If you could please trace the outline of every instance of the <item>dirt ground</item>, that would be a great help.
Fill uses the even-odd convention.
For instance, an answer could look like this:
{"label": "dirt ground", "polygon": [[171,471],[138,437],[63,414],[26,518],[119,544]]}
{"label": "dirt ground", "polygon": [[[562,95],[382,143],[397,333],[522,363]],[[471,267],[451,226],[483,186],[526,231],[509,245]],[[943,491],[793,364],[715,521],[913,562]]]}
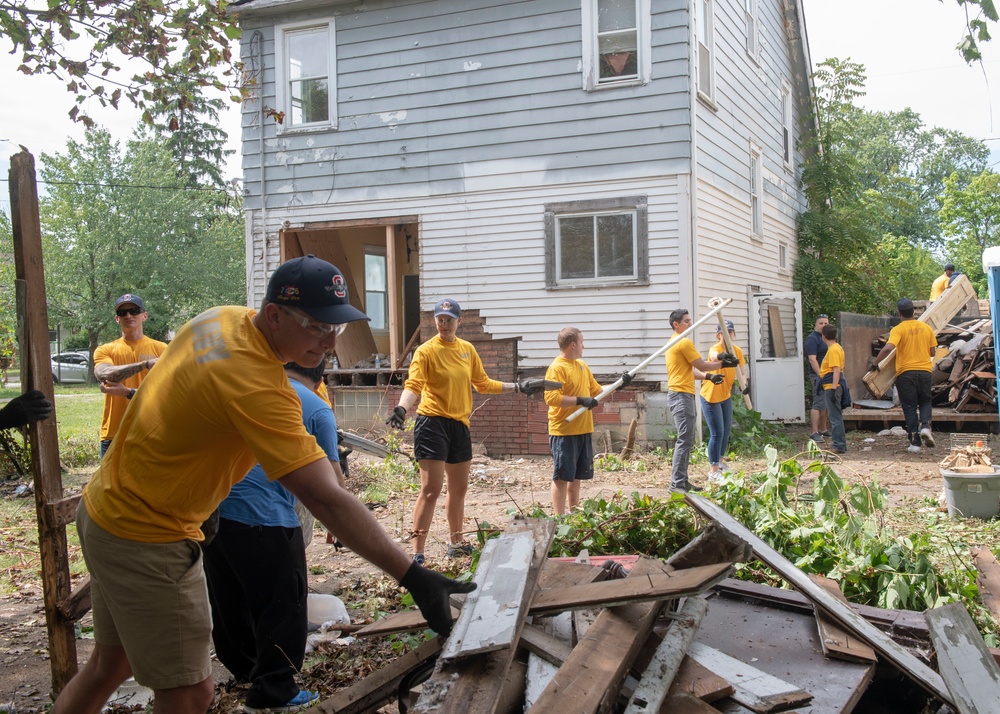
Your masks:
{"label": "dirt ground", "polygon": [[[50,700],[51,680],[40,580],[36,579],[16,593],[0,596],[0,714],[29,714],[42,711]],[[848,481],[875,476],[889,489],[891,506],[900,506],[908,499],[940,496],[942,485],[937,464],[948,452],[949,434],[938,434],[938,446],[918,454],[908,454],[903,436],[877,436],[875,432],[857,431],[848,433],[849,450],[834,467]],[[527,509],[539,502],[551,513],[549,498],[550,459],[516,458],[501,460],[475,457],[466,508],[467,530],[474,531],[478,520],[501,526],[509,520],[508,509]],[[326,540],[319,527],[306,553],[310,567],[310,585],[313,592],[337,594],[350,606],[360,579],[373,570],[367,563],[349,552],[337,551]],[[668,495],[669,463],[661,460],[657,469],[640,472],[599,471],[593,481],[583,483],[582,494],[584,498],[623,492],[641,491],[660,498]],[[395,497],[374,512],[388,532],[405,546],[404,538],[409,531],[413,495],[407,494]],[[426,549],[429,567],[444,563],[447,539],[443,502],[439,504]],[[92,640],[77,639],[78,659],[82,664],[91,652]],[[764,458],[734,462],[736,470],[759,470]],[[703,482],[708,466],[703,462],[692,466],[691,475],[696,483]],[[805,428],[788,431],[804,451],[807,437]],[[216,662],[216,681],[222,683],[230,679],[225,669]],[[20,554],[22,561],[37,566],[37,551]],[[0,533],[0,551],[12,547],[8,537]],[[234,696],[232,705],[212,711],[241,711]],[[12,487],[2,497],[14,498]],[[87,629],[89,615],[80,623]]]}

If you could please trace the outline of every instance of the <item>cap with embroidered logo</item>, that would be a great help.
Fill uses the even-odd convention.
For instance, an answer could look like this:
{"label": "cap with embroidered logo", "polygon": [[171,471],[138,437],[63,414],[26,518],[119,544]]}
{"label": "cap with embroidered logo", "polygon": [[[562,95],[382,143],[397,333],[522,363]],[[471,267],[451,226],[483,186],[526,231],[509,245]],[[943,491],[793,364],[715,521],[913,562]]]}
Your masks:
{"label": "cap with embroidered logo", "polygon": [[[726,330],[735,332],[735,324],[729,319],[725,320]],[[717,334],[721,334],[722,330],[720,325],[717,329]]]}
{"label": "cap with embroidered logo", "polygon": [[461,318],[461,309],[458,303],[451,299],[446,298],[437,302],[434,308],[434,317],[441,315],[447,315],[456,319]]}
{"label": "cap with embroidered logo", "polygon": [[368,316],[350,304],[347,286],[342,273],[338,268],[326,261],[310,254],[289,260],[279,266],[271,276],[266,289],[265,298],[267,302],[298,309],[320,322],[338,324],[361,320],[371,320]]}
{"label": "cap with embroidered logo", "polygon": [[138,295],[130,293],[126,293],[117,298],[114,303],[114,307],[117,309],[121,304],[134,304],[144,312],[145,312],[145,308],[143,300]]}

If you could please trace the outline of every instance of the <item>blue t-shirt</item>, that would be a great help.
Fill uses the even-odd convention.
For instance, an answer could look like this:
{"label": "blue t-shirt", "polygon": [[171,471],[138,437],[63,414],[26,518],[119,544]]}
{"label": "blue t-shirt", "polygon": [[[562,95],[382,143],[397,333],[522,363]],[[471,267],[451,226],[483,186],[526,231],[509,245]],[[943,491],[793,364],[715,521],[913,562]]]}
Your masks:
{"label": "blue t-shirt", "polygon": [[[234,485],[226,499],[219,506],[220,517],[250,525],[292,527],[298,527],[300,523],[294,509],[297,498],[277,481],[269,481],[259,463],[240,481]],[[297,393],[302,404],[303,422],[308,432],[315,437],[319,445],[331,459],[338,459],[337,427],[334,415],[328,404],[308,388],[290,376],[289,381]]]}
{"label": "blue t-shirt", "polygon": [[[812,355],[816,356],[818,364],[821,365],[828,349],[828,345],[824,341],[821,333],[814,330],[807,337],[804,342],[804,352],[807,358]],[[810,374],[816,377],[816,373],[812,369],[810,364]]]}

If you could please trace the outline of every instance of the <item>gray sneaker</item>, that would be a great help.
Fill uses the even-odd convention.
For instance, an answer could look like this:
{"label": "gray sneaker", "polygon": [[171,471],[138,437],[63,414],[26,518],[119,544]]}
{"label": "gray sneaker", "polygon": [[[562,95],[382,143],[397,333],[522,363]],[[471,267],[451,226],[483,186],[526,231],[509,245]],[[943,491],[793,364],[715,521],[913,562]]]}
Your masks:
{"label": "gray sneaker", "polygon": [[810,439],[816,443],[822,443],[826,440],[823,434],[819,432],[815,432],[810,435]]}
{"label": "gray sneaker", "polygon": [[422,567],[425,563],[425,555],[422,553],[416,553],[412,555],[412,561],[418,565]]}
{"label": "gray sneaker", "polygon": [[919,431],[920,438],[924,446],[931,448],[935,447],[935,441],[932,433],[930,427],[925,427]]}
{"label": "gray sneaker", "polygon": [[911,453],[918,453],[921,451],[921,447],[918,445],[912,444],[907,447],[907,451]]}
{"label": "gray sneaker", "polygon": [[474,546],[466,541],[461,541],[463,542],[449,544],[447,552],[447,558],[457,558],[471,556],[474,551]]}

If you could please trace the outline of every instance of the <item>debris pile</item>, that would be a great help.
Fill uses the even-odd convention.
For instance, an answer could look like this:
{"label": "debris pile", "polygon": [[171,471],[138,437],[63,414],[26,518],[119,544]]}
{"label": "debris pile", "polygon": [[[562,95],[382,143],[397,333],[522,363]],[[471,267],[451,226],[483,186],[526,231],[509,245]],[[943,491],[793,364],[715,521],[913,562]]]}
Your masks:
{"label": "debris pile", "polygon": [[[475,577],[478,588],[462,602],[454,602],[455,628],[448,639],[434,638],[319,704],[318,712],[348,714],[370,711],[396,698],[400,711],[414,714],[548,712],[599,713],[837,711],[864,711],[887,700],[884,685],[898,688],[888,697],[900,706],[879,711],[933,711],[960,703],[958,711],[986,711],[976,707],[1000,700],[1000,672],[964,607],[955,604],[923,614],[850,605],[832,580],[808,576],[708,499],[689,493],[687,502],[709,520],[699,536],[665,561],[638,555],[609,558],[603,568],[583,554],[575,561],[547,558],[555,527],[552,521],[515,518],[505,532],[485,546]],[[794,588],[794,592],[729,579],[734,563],[757,558]],[[354,633],[359,637],[383,635],[426,628],[419,611],[392,614]],[[951,645],[955,631],[962,634],[961,647]]]}

